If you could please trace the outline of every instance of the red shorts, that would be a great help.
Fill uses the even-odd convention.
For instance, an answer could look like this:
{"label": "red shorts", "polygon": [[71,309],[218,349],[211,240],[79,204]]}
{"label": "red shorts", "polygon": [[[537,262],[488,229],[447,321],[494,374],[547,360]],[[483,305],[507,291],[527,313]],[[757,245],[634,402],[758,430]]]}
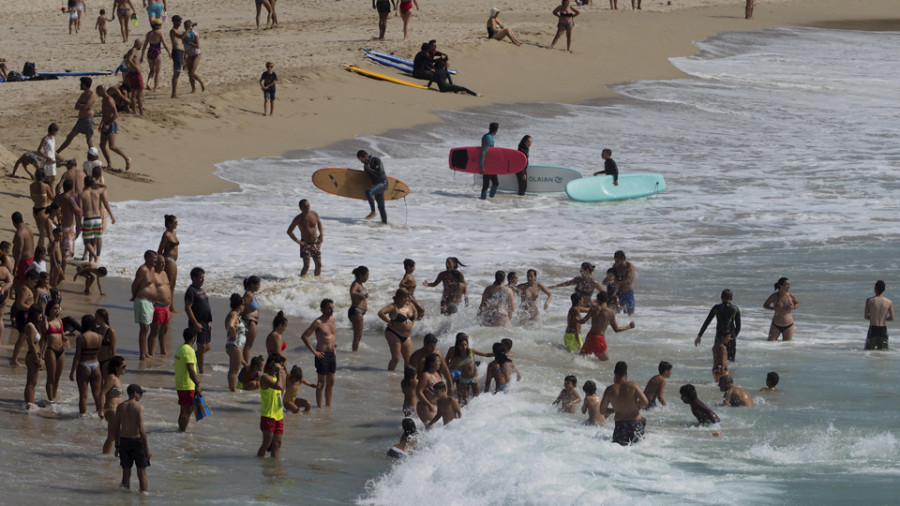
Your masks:
{"label": "red shorts", "polygon": [[170,308],[167,306],[161,306],[154,304],[154,309],[152,323],[158,324],[162,324],[170,322]]}
{"label": "red shorts", "polygon": [[140,90],[144,89],[144,85],[142,75],[142,73],[130,71],[127,75],[129,87],[133,90]]}
{"label": "red shorts", "polygon": [[260,429],[264,432],[271,432],[275,434],[283,434],[283,420],[276,420],[272,418],[266,417],[261,417],[260,422]]}
{"label": "red shorts", "polygon": [[582,354],[592,354],[599,357],[602,354],[608,350],[607,344],[604,336],[591,333],[588,333],[584,341],[581,351]]}
{"label": "red shorts", "polygon": [[19,283],[23,283],[25,278],[25,272],[31,265],[34,261],[34,257],[26,259],[21,259],[16,269],[14,280]]}
{"label": "red shorts", "polygon": [[178,404],[181,406],[193,406],[194,404],[195,390],[177,390],[178,398]]}

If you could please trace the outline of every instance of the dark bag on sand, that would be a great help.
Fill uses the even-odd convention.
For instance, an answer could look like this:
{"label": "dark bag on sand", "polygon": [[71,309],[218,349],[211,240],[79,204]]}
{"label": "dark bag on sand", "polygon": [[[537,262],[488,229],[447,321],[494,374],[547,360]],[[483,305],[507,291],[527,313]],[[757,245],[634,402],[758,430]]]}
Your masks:
{"label": "dark bag on sand", "polygon": [[10,82],[19,82],[24,80],[22,76],[22,75],[17,72],[13,71],[9,71],[7,75],[7,81]]}
{"label": "dark bag on sand", "polygon": [[22,74],[27,77],[34,77],[36,74],[36,67],[34,62],[26,62],[24,65]]}

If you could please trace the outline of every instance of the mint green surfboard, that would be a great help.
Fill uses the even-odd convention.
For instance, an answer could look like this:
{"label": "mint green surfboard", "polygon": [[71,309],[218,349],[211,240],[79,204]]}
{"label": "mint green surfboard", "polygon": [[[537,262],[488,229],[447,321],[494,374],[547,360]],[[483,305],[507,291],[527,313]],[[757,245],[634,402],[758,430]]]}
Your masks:
{"label": "mint green surfboard", "polygon": [[598,202],[630,199],[644,197],[660,193],[666,189],[665,181],[662,175],[649,173],[635,173],[631,174],[620,174],[618,180],[618,186],[613,184],[613,177],[608,175],[585,177],[568,182],[565,191],[571,199],[584,202]]}

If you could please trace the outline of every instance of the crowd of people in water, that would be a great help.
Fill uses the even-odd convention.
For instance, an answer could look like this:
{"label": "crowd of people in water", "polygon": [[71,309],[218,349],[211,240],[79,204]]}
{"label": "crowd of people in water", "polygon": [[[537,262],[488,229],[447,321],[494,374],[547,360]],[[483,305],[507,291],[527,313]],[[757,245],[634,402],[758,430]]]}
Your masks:
{"label": "crowd of people in water", "polygon": [[[69,271],[85,279],[84,292],[90,294],[95,283],[103,296],[101,280],[108,273],[99,263],[106,220],[115,223],[99,168],[90,174],[66,175],[58,181],[62,188],[48,206],[33,208],[38,237],[19,212],[13,213],[14,240],[0,244],[0,310],[11,300],[10,366],[22,366],[19,356],[24,348],[24,364],[27,369],[24,399],[27,411],[34,408],[39,375],[44,371],[46,400],[55,403],[71,340],[75,339],[69,378],[77,384],[79,414],[86,416],[90,399],[98,416],[108,421],[108,432],[101,451],[118,453],[123,469],[123,486],[128,486],[132,464],[137,466],[141,490],[147,490],[146,468],[151,456],[143,424],[142,387],[121,382],[128,363],[119,352],[120,342],[104,307],[78,318],[63,315],[60,285]],[[454,345],[443,354],[433,333],[424,334],[421,348],[414,350],[415,326],[429,312],[451,316],[470,304],[469,285],[458,257],[449,257],[433,281],[421,281],[421,287],[441,287],[439,307],[428,309],[417,298],[416,261],[407,258],[391,303],[377,310],[390,354],[387,370],[394,371],[402,362],[403,436],[388,454],[402,457],[414,448],[417,422],[426,427],[460,418],[469,399],[483,393],[503,393],[523,377],[512,357],[513,339],[502,339],[485,352],[474,349],[466,333],[457,333]],[[299,396],[302,384],[313,389],[317,408],[332,406],[338,351],[334,300],[322,299],[319,314],[299,336],[312,355],[317,381],[307,381],[300,364],[289,365],[284,335],[289,319],[279,310],[264,341],[265,354],[253,356],[262,309],[256,294],[262,289],[262,279],[252,275],[243,281],[243,292],[231,294],[224,322],[228,390],[259,390],[262,442],[257,455],[278,457],[284,426],[284,407],[293,412],[310,411],[312,403]],[[528,269],[523,283],[516,272],[496,271],[493,282],[484,288],[477,306],[477,321],[485,327],[537,326],[553,297],[553,290],[572,287],[566,325],[561,341],[568,350],[605,361],[611,357],[605,334],[636,328],[633,321],[621,326],[616,317],[635,313],[636,266],[618,250],[602,278],[594,278],[595,265],[584,261],[577,276],[548,286],[539,281],[537,270]],[[613,442],[624,445],[638,443],[644,436],[644,409],[667,404],[664,393],[674,365],[665,361],[643,389],[629,378],[625,361],[615,363],[613,383],[600,395],[595,381],[585,382],[579,395],[576,376],[567,376],[555,403],[566,413],[576,413],[579,403],[589,425],[605,424],[607,416],[614,416]],[[166,355],[178,273],[179,242],[177,216],[167,215],[158,247],[147,250],[130,286],[140,360]],[[214,319],[204,286],[205,269],[193,266],[182,306],[189,325],[182,332],[183,344],[173,352],[179,431],[186,431],[196,409],[205,409],[201,388],[208,366]],[[723,395],[722,406],[753,406],[752,395],[736,385],[727,365],[736,359],[736,343],[742,329],[740,311],[733,303],[732,291],[726,289],[703,323],[694,342],[698,347],[707,328],[716,320],[711,372]],[[314,275],[321,275],[324,232],[321,219],[304,198],[286,234],[300,246],[304,276],[314,262]],[[780,278],[762,307],[773,311],[768,340],[791,340],[794,332],[793,312],[800,306],[787,278]],[[356,353],[363,338],[369,297],[369,268],[360,265],[353,270],[345,304],[353,335],[351,349]],[[893,303],[884,296],[885,282],[875,283],[875,296],[866,301],[865,316],[871,323],[865,349],[888,349],[886,322],[893,320]],[[720,419],[698,396],[693,384],[682,385],[678,393],[701,424],[716,424]],[[763,392],[777,392],[778,373],[769,372]],[[35,179],[36,194],[50,193],[48,181]],[[83,239],[83,257],[75,260],[75,238]],[[482,379],[476,357],[490,359]],[[75,200],[73,179],[83,182]],[[582,324],[591,326],[582,339]]]}

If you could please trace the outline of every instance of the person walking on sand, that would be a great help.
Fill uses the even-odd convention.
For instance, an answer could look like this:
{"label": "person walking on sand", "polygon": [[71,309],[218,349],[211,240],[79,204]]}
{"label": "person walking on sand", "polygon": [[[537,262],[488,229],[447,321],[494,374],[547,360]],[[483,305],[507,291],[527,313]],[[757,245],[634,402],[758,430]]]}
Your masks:
{"label": "person walking on sand", "polygon": [[[316,388],[316,395],[317,407],[321,408],[323,404],[323,393],[326,407],[330,407],[332,403],[332,398],[336,369],[336,326],[334,316],[334,302],[330,299],[323,299],[320,304],[321,315],[313,321],[300,337],[306,346],[315,356],[315,366],[318,377]],[[312,346],[309,339],[314,332],[316,336],[316,346]]]}
{"label": "person walking on sand", "polygon": [[33,204],[33,216],[36,225],[39,231],[38,246],[43,246],[45,235],[48,240],[52,239],[51,230],[50,211],[47,210],[55,196],[53,190],[48,182],[48,178],[40,170],[36,170],[34,180],[29,187],[30,194]]}
{"label": "person walking on sand", "polygon": [[369,221],[375,217],[375,205],[377,201],[379,211],[383,224],[387,224],[387,218],[384,200],[384,192],[387,190],[389,182],[380,158],[369,155],[366,151],[362,150],[357,152],[357,158],[363,165],[365,173],[371,178],[372,186],[365,192],[370,206],[371,213],[364,218]]}
{"label": "person walking on sand", "polygon": [[185,56],[184,43],[182,39],[186,33],[177,31],[181,25],[182,19],[179,15],[172,16],[172,27],[169,33],[170,41],[172,46],[171,55],[173,66],[172,89],[171,98],[177,98],[177,87],[178,79],[184,68],[185,60]]}
{"label": "person walking on sand", "polygon": [[262,75],[259,81],[259,83],[264,95],[264,116],[274,116],[274,104],[276,92],[277,74],[273,71],[274,65],[272,62],[266,62],[266,70]]}
{"label": "person walking on sand", "polygon": [[142,75],[141,63],[142,63],[141,55],[142,41],[137,38],[124,57],[128,72],[126,75],[127,83],[131,90],[131,94],[130,102],[132,113],[137,113],[143,116],[144,110],[143,105],[145,84]]}
{"label": "person walking on sand", "polygon": [[191,88],[191,93],[196,93],[196,83],[200,83],[201,91],[205,91],[206,87],[205,83],[196,72],[200,62],[201,51],[200,46],[200,37],[194,29],[194,25],[189,19],[184,22],[185,31],[182,39],[185,50],[185,63],[188,69]]}
{"label": "person walking on sand", "polygon": [[162,66],[161,51],[163,47],[170,58],[172,56],[162,31],[162,20],[159,18],[152,18],[150,22],[152,28],[146,35],[141,50],[140,62],[143,63],[145,52],[147,57],[149,69],[147,80],[148,87],[151,80],[153,80],[153,86],[152,91],[158,91],[159,74]]}
{"label": "person walking on sand", "polygon": [[409,32],[409,24],[412,14],[413,5],[415,5],[416,10],[419,10],[419,6],[417,0],[399,0],[398,8],[395,12],[395,17],[398,13],[403,21],[403,31],[404,35],[403,40],[405,41],[409,40],[408,34]]}
{"label": "person walking on sand", "polygon": [[495,142],[494,138],[498,131],[500,125],[496,121],[489,124],[489,132],[483,135],[481,142],[479,173],[483,176],[483,182],[480,199],[486,200],[489,187],[491,199],[495,196],[499,183],[497,174],[491,175],[485,174],[485,159],[489,148],[493,147]]}
{"label": "person walking on sand", "polygon": [[136,466],[140,489],[142,493],[147,493],[149,489],[146,468],[150,466],[150,461],[152,454],[149,449],[143,418],[143,407],[140,403],[144,391],[138,384],[130,384],[127,389],[128,399],[116,406],[115,453],[120,459],[120,464],[123,470],[121,486],[126,489],[130,489],[131,470],[132,466]]}
{"label": "person walking on sand", "polygon": [[257,29],[260,29],[260,19],[261,11],[264,6],[267,12],[265,28],[268,29],[272,21],[272,6],[269,0],[255,0],[256,8],[256,14],[255,18]]}
{"label": "person walking on sand", "polygon": [[746,0],[745,9],[745,19],[753,19],[754,1],[755,0]]}
{"label": "person walking on sand", "polygon": [[[605,416],[615,413],[615,425],[612,437],[612,442],[625,446],[637,443],[643,438],[646,421],[640,414],[640,410],[648,406],[649,402],[637,383],[628,381],[627,376],[628,369],[625,361],[616,362],[614,370],[614,384],[606,388],[600,403],[601,414]],[[611,404],[612,409],[608,409]]]}
{"label": "person walking on sand", "polygon": [[111,20],[115,20],[117,15],[118,15],[123,44],[128,41],[130,30],[130,20],[131,14],[135,9],[129,0],[114,0],[114,10],[112,14]]}
{"label": "person walking on sand", "polygon": [[[288,229],[287,233],[292,240],[300,246],[300,252],[303,263],[303,267],[301,271],[301,276],[305,276],[309,270],[310,258],[312,258],[315,264],[314,275],[318,277],[321,273],[321,246],[324,235],[322,223],[317,212],[312,211],[308,199],[303,199],[298,202],[301,213],[293,219]],[[297,227],[300,232],[300,240],[295,236],[293,231]]]}
{"label": "person walking on sand", "polygon": [[378,28],[379,26],[379,40],[384,40],[388,19],[391,11],[397,9],[396,0],[372,0],[372,8],[377,10],[379,17]]}
{"label": "person walking on sand", "polygon": [[776,292],[770,295],[763,304],[764,309],[771,310],[775,312],[771,323],[768,337],[768,341],[776,341],[780,334],[783,341],[788,341],[792,340],[794,330],[794,322],[792,314],[792,310],[796,309],[799,305],[799,300],[790,291],[790,283],[789,279],[785,277],[781,277],[774,285]]}
{"label": "person walking on sand", "polygon": [[11,218],[15,233],[13,240],[12,247],[13,259],[15,267],[15,271],[14,275],[15,281],[14,285],[23,283],[26,270],[34,261],[35,244],[33,231],[24,221],[22,214],[17,211],[12,214]]}
{"label": "person walking on sand", "polygon": [[61,146],[57,149],[53,160],[62,153],[79,134],[84,134],[89,148],[93,147],[92,138],[94,131],[94,108],[96,100],[96,96],[91,88],[92,84],[92,79],[88,77],[80,77],[80,86],[81,94],[77,100],[74,108],[78,110],[78,119],[70,132]]}
{"label": "person walking on sand", "polygon": [[894,310],[892,301],[884,296],[886,285],[883,280],[877,280],[874,288],[875,296],[871,297],[866,300],[864,316],[870,323],[865,344],[865,350],[888,350],[888,335],[886,321],[894,321]]}
{"label": "person walking on sand", "polygon": [[119,115],[114,98],[110,95],[105,87],[101,85],[96,88],[96,91],[101,103],[101,121],[99,126],[100,138],[100,148],[105,158],[108,168],[112,167],[109,151],[109,149],[121,156],[125,161],[125,171],[130,170],[130,164],[131,160],[120,147],[117,146],[116,141],[118,130],[117,120]]}
{"label": "person walking on sand", "polygon": [[84,181],[84,188],[79,198],[83,212],[82,229],[82,236],[84,241],[85,251],[89,254],[88,261],[92,263],[99,263],[99,256],[102,249],[102,236],[103,232],[102,215],[103,209],[110,217],[111,223],[115,224],[116,220],[111,210],[104,187],[99,186],[90,176],[85,176]]}
{"label": "person walking on sand", "polygon": [[490,9],[490,14],[486,24],[488,38],[501,41],[505,38],[509,38],[509,40],[517,46],[521,46],[523,44],[517,38],[512,29],[505,26],[499,18],[500,10],[495,7]]}
{"label": "person walking on sand", "polygon": [[578,10],[570,4],[570,0],[562,0],[560,5],[553,10],[552,14],[558,18],[557,32],[549,48],[554,49],[555,45],[564,32],[566,34],[567,44],[567,51],[571,52],[571,47],[572,31],[574,27],[574,18],[580,14]]}

